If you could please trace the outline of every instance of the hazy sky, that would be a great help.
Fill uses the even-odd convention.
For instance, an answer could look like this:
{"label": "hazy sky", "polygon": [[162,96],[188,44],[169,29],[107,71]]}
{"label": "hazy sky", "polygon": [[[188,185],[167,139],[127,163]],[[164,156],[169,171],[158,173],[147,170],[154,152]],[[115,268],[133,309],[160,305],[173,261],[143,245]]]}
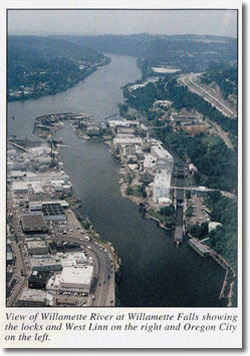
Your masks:
{"label": "hazy sky", "polygon": [[121,34],[144,33],[173,35],[174,34],[207,34],[236,37],[237,35],[237,12],[234,10],[8,10],[8,24],[9,34],[112,34]]}

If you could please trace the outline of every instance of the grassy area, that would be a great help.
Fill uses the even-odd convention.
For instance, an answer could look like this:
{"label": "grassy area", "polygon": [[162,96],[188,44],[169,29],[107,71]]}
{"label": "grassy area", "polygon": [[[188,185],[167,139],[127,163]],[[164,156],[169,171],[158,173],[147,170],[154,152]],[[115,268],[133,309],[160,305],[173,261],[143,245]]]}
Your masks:
{"label": "grassy area", "polygon": [[143,185],[136,185],[132,186],[130,185],[128,186],[126,191],[127,195],[132,195],[136,197],[142,198],[146,198],[147,195],[146,194],[145,185],[141,184]]}
{"label": "grassy area", "polygon": [[173,229],[175,226],[175,211],[172,205],[171,207],[166,207],[162,208],[158,211],[151,210],[153,209],[148,210],[148,214],[155,218],[168,229]]}

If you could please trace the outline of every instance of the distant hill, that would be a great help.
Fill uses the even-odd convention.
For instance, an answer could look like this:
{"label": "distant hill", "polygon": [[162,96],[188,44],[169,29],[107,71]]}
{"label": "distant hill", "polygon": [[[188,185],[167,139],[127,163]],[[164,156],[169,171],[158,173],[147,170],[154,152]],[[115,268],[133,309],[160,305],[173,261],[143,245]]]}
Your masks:
{"label": "distant hill", "polygon": [[153,75],[152,67],[157,66],[164,67],[168,66],[179,69],[183,72],[200,72],[207,71],[212,63],[221,67],[236,66],[237,62],[237,40],[233,38],[204,35],[178,35],[170,36],[143,34],[130,35],[68,36],[9,36],[8,41],[8,100],[18,100],[52,94],[66,89],[83,79],[93,71],[98,63],[104,64],[109,61],[101,52],[133,56],[138,58],[138,65],[141,69],[143,76]]}
{"label": "distant hill", "polygon": [[220,64],[236,64],[237,60],[237,41],[235,38],[204,35],[177,35],[171,36],[143,34],[138,34],[134,35],[110,35],[88,36],[68,36],[68,38],[76,43],[81,44],[102,52],[107,52],[125,55],[130,55],[136,57],[150,65],[161,65],[163,64],[180,68],[183,71],[193,71],[197,72],[207,70],[212,62]]}
{"label": "distant hill", "polygon": [[66,89],[85,77],[93,70],[93,66],[105,59],[104,55],[79,43],[79,44],[59,38],[42,37],[34,36],[9,36],[8,41],[8,67],[8,100],[17,100],[49,94],[52,94]]}

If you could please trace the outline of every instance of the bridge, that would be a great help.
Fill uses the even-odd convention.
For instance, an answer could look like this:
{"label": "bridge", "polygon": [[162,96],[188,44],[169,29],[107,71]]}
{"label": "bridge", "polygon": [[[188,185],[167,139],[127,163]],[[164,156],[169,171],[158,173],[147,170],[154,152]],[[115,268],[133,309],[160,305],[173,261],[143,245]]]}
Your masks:
{"label": "bridge", "polygon": [[236,200],[236,195],[232,193],[224,191],[217,189],[208,188],[204,187],[195,187],[191,186],[187,187],[175,186],[170,186],[170,189],[177,190],[187,191],[202,192],[212,192],[216,191],[221,193],[221,195],[227,197],[227,198]]}
{"label": "bridge", "polygon": [[218,189],[214,189],[202,187],[194,187],[190,186],[188,187],[174,186],[170,186],[170,189],[182,190],[186,191],[187,190],[191,191],[208,192],[215,191],[219,191]]}

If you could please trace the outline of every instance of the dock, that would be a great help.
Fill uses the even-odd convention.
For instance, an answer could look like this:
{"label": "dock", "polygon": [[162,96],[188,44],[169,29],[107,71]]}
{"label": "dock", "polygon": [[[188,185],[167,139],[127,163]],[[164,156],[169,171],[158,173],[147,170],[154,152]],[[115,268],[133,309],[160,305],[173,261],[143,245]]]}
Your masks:
{"label": "dock", "polygon": [[199,255],[203,257],[207,257],[211,254],[210,253],[209,249],[198,240],[194,238],[190,238],[188,242],[189,246],[191,246]]}
{"label": "dock", "polygon": [[175,230],[174,239],[174,243],[182,243],[183,237],[183,227],[181,226],[177,226]]}

